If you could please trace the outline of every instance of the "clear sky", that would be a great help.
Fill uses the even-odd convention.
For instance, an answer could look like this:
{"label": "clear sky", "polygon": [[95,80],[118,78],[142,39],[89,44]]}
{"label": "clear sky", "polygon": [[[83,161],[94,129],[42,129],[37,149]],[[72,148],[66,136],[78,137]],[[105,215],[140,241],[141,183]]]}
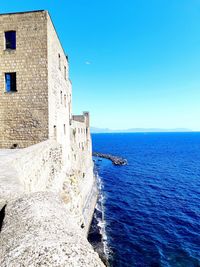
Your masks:
{"label": "clear sky", "polygon": [[133,128],[138,127],[149,128],[153,127],[168,128],[186,127],[195,130],[200,130],[200,0],[195,0],[56,0],[14,0],[0,2],[0,13],[42,9],[49,10],[64,48],[70,59],[70,75],[73,85],[73,113],[80,113],[84,110],[89,110],[91,114],[91,125],[97,127],[107,127],[115,129]]}

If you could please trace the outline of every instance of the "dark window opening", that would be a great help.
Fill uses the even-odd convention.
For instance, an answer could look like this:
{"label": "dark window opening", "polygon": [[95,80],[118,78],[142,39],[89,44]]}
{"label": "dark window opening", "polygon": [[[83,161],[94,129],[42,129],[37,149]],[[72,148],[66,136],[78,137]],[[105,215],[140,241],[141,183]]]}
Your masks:
{"label": "dark window opening", "polygon": [[2,227],[5,215],[5,213],[6,203],[0,211],[0,233],[2,228]]}
{"label": "dark window opening", "polygon": [[65,103],[67,103],[66,99],[66,95],[64,95],[64,105],[66,108],[67,104]]}
{"label": "dark window opening", "polygon": [[62,91],[60,91],[60,101],[62,105],[62,100],[63,96],[62,95]]}
{"label": "dark window opening", "polygon": [[6,88],[6,92],[15,92],[17,91],[16,86],[16,73],[5,73],[5,78]]}
{"label": "dark window opening", "polygon": [[5,32],[5,48],[8,49],[16,49],[16,31],[9,31]]}
{"label": "dark window opening", "polygon": [[67,70],[65,65],[64,67],[64,77],[66,81],[67,79]]}
{"label": "dark window opening", "polygon": [[59,53],[58,55],[58,66],[61,71],[61,57]]}
{"label": "dark window opening", "polygon": [[18,146],[18,144],[13,144],[10,148],[12,149],[16,149]]}
{"label": "dark window opening", "polygon": [[56,141],[57,135],[56,125],[53,126],[54,130],[54,138]]}

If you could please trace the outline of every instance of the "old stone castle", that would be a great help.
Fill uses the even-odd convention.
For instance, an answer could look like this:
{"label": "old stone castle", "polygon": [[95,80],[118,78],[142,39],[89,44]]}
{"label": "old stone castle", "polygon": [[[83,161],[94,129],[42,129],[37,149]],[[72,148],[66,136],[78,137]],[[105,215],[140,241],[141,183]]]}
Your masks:
{"label": "old stone castle", "polygon": [[[98,256],[87,242],[86,238],[96,202],[97,194],[95,178],[93,174],[93,168],[89,122],[89,113],[85,112],[81,115],[72,115],[72,86],[69,77],[69,68],[68,59],[61,45],[48,11],[34,11],[5,14],[0,14],[0,151],[0,208],[5,207],[5,218],[0,218],[3,222],[0,238],[0,266],[103,266]],[[19,217],[21,220],[18,225]]]}
{"label": "old stone castle", "polygon": [[2,40],[0,43],[0,89],[0,148],[26,147],[43,141],[49,139],[55,139],[62,145],[66,156],[69,160],[72,155],[69,149],[72,141],[76,141],[80,149],[87,149],[89,134],[89,114],[85,113],[81,116],[72,116],[72,89],[71,82],[69,78],[69,69],[68,58],[65,54],[58,37],[48,12],[43,11],[0,15],[0,33]]}

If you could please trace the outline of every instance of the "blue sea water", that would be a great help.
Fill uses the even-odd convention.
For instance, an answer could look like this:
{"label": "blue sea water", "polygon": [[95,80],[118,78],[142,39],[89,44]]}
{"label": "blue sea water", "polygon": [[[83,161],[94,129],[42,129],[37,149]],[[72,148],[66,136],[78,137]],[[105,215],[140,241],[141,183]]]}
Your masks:
{"label": "blue sea water", "polygon": [[93,147],[93,151],[105,153],[109,153],[120,156],[128,160],[128,166],[114,166],[110,161],[103,159],[102,161],[95,159],[97,169],[103,185],[102,189],[105,221],[105,228],[107,236],[107,244],[110,252],[109,257],[110,265],[116,267],[162,267],[192,267],[200,266],[200,133],[134,133],[118,134],[92,134]]}

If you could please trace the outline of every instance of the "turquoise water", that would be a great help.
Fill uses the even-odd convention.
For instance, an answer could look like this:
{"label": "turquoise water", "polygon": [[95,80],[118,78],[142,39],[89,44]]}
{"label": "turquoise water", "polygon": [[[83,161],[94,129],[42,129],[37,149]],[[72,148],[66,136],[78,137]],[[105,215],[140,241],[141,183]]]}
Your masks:
{"label": "turquoise water", "polygon": [[96,134],[92,135],[93,145],[93,151],[105,153],[109,153],[123,157],[128,160],[128,166],[115,166],[108,160],[96,161],[96,166],[103,185],[102,190],[105,222],[105,226],[107,238],[106,242],[109,249],[109,257],[110,265],[118,267],[123,266],[128,266],[132,267],[139,266],[187,267],[200,266],[200,133],[150,133],[148,134],[138,133],[136,134]]}

